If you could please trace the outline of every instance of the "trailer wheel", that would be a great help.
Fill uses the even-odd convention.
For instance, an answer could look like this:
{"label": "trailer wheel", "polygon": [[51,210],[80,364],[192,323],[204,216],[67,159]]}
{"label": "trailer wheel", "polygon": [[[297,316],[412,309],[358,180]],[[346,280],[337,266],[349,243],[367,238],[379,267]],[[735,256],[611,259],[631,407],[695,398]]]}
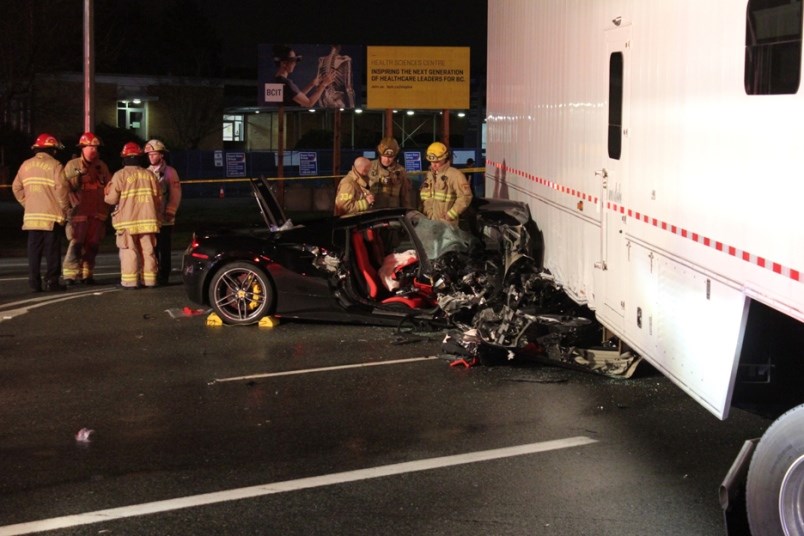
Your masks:
{"label": "trailer wheel", "polygon": [[758,443],[749,468],[746,487],[746,497],[749,525],[754,536],[776,535],[781,534],[789,536],[804,536],[804,405],[800,405],[787,412],[774,422],[763,435]]}

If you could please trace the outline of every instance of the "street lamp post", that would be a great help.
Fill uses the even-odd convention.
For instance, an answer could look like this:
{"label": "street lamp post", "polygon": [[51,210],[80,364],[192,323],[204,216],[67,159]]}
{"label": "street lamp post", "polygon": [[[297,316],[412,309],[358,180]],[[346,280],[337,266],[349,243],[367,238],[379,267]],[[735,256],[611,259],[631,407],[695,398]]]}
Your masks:
{"label": "street lamp post", "polygon": [[83,27],[84,77],[84,131],[93,131],[95,123],[94,88],[95,65],[94,56],[94,14],[93,0],[84,0]]}

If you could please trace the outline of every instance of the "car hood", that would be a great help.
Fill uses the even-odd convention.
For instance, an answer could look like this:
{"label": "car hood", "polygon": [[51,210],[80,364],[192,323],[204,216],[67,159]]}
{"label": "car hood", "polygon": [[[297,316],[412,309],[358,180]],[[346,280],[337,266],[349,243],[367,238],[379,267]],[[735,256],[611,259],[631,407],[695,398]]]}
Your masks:
{"label": "car hood", "polygon": [[287,224],[287,219],[284,211],[276,198],[268,181],[264,176],[257,179],[252,179],[250,182],[254,195],[258,203],[265,222],[269,229],[274,230],[281,228]]}

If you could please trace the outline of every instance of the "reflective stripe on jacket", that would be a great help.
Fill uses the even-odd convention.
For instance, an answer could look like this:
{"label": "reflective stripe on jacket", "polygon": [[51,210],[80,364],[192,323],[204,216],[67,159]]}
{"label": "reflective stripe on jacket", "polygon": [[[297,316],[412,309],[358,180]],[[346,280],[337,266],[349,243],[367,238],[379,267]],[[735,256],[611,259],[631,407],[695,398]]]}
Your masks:
{"label": "reflective stripe on jacket", "polygon": [[24,208],[22,230],[53,230],[55,224],[63,224],[66,220],[66,213],[69,208],[68,187],[62,164],[47,152],[39,152],[29,159],[23,162],[12,184],[12,190],[16,199]]}
{"label": "reflective stripe on jacket", "polygon": [[470,205],[472,198],[471,188],[464,174],[459,169],[448,167],[434,174],[432,170],[428,172],[420,190],[420,210],[429,218],[435,220],[455,221]]}
{"label": "reflective stripe on jacket", "polygon": [[[75,195],[77,202],[71,220],[76,223],[87,220],[91,216],[104,222],[108,217],[110,207],[104,202],[104,187],[111,179],[111,174],[108,167],[103,161],[99,160],[90,163],[85,161],[80,157],[70,160],[65,167],[65,172],[70,188]],[[85,173],[81,174],[82,169]]]}
{"label": "reflective stripe on jacket", "polygon": [[382,165],[380,159],[372,160],[369,175],[369,188],[375,197],[375,207],[379,208],[396,207],[414,207],[410,200],[412,187],[405,168],[399,162],[395,161],[387,168]]}
{"label": "reflective stripe on jacket", "polygon": [[353,166],[351,171],[339,182],[335,200],[335,205],[334,214],[337,216],[356,213],[367,210],[370,206],[366,197],[370,193],[366,182],[356,171]]}
{"label": "reflective stripe on jacket", "polygon": [[118,234],[125,232],[132,234],[158,233],[160,225],[158,209],[161,205],[161,193],[155,176],[148,170],[138,166],[126,166],[114,174],[105,196],[105,201],[111,205],[117,205],[112,214],[112,224]]}

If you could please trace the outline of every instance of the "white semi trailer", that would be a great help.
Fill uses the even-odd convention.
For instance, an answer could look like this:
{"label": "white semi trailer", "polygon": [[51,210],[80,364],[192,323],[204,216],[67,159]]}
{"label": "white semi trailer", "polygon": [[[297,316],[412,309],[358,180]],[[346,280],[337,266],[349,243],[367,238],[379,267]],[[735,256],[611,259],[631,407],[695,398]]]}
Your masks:
{"label": "white semi trailer", "polygon": [[[575,301],[589,305],[603,325],[717,417],[725,420],[732,406],[755,410],[775,419],[757,444],[741,457],[750,461],[744,491],[753,534],[804,534],[804,236],[804,86],[802,82],[802,0],[489,0],[487,94],[486,193],[529,203],[544,240],[544,266]],[[736,461],[732,477],[736,483],[743,465]]]}

